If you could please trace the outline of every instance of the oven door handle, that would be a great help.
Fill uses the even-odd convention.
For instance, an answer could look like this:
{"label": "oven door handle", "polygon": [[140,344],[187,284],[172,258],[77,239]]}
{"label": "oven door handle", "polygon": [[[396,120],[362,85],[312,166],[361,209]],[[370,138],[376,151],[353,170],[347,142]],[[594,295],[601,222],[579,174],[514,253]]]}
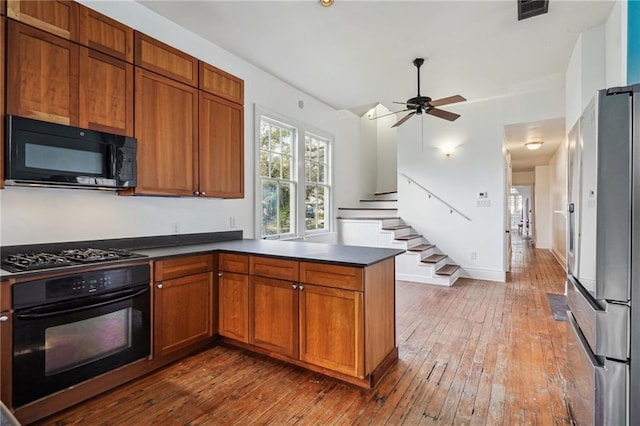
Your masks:
{"label": "oven door handle", "polygon": [[114,297],[95,303],[87,305],[76,306],[72,308],[64,309],[59,306],[46,308],[38,308],[25,310],[15,313],[15,317],[21,319],[36,319],[77,312],[102,306],[109,304],[115,303],[129,299],[134,298],[143,294],[149,292],[149,288],[147,287],[131,294],[131,290],[127,290],[115,293]]}

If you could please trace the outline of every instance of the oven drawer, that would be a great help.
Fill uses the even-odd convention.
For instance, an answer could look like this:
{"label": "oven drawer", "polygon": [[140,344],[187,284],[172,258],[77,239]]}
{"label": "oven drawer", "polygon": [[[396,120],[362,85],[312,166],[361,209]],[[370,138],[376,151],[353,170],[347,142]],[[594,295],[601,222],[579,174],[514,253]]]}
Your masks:
{"label": "oven drawer", "polygon": [[627,364],[598,357],[593,355],[572,314],[568,312],[567,333],[567,364],[566,368],[567,386],[566,392],[572,416],[577,425],[626,425],[627,413],[626,394],[629,372],[629,368]]}
{"label": "oven drawer", "polygon": [[567,285],[567,302],[585,338],[596,355],[622,360],[629,359],[628,329],[629,319],[629,307],[625,305],[608,303],[604,301],[597,301],[605,306],[600,308],[573,277],[569,277]]}

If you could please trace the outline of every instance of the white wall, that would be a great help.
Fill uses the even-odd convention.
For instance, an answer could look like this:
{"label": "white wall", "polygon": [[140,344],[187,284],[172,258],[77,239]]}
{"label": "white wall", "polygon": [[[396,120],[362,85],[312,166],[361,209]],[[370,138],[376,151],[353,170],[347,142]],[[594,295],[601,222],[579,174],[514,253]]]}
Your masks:
{"label": "white wall", "polygon": [[[376,192],[389,192],[397,190],[397,129],[391,127],[398,119],[395,114],[382,118],[375,121],[377,125],[377,179]],[[389,112],[383,105],[378,105],[378,109],[380,114],[388,113]]]}
{"label": "white wall", "polygon": [[[80,190],[23,188],[9,187],[0,192],[0,245],[7,245],[172,234],[177,223],[180,233],[223,231],[230,229],[230,215],[235,218],[236,226],[244,231],[245,237],[254,237],[254,193],[255,189],[254,158],[254,103],[334,135],[335,139],[334,151],[336,159],[348,154],[350,159],[348,167],[338,161],[334,170],[335,193],[334,200],[342,202],[368,185],[358,172],[370,170],[369,164],[360,167],[360,157],[352,154],[361,150],[359,118],[347,111],[338,112],[215,45],[180,27],[131,0],[116,1],[81,1],[86,5],[134,28],[244,79],[245,85],[245,198],[241,200],[229,200],[161,197],[120,197],[111,192]],[[304,110],[298,107],[298,100],[304,100]]]}
{"label": "white wall", "polygon": [[512,172],[512,186],[530,185],[535,183],[535,172]]}
{"label": "white wall", "polygon": [[606,70],[606,87],[621,86],[626,85],[627,79],[627,1],[616,1],[611,13],[605,25],[605,38]]}
{"label": "white wall", "polygon": [[536,166],[535,171],[534,205],[535,213],[535,222],[534,243],[536,248],[543,249],[550,249],[552,237],[552,215],[550,189],[550,168],[547,164],[546,166]]}

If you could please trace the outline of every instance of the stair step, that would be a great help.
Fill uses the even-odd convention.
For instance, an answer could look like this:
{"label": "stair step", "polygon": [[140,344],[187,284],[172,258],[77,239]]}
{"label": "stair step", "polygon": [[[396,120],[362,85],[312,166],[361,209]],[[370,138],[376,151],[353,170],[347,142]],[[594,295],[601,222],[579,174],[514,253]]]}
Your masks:
{"label": "stair step", "polygon": [[432,244],[421,244],[416,246],[408,248],[407,250],[411,252],[420,252],[431,249],[432,248],[436,246]]}
{"label": "stair step", "polygon": [[391,231],[404,229],[411,228],[411,226],[404,224],[400,225],[398,225],[383,227],[382,229],[387,231]]}
{"label": "stair step", "polygon": [[372,207],[339,207],[339,210],[351,211],[364,210],[371,210],[386,211],[390,211],[397,210],[397,208],[392,208]]}
{"label": "stair step", "polygon": [[421,237],[421,235],[417,234],[410,234],[406,235],[395,237],[395,240],[403,241],[407,241],[413,239]]}
{"label": "stair step", "polygon": [[391,194],[397,194],[397,191],[388,191],[386,192],[377,192],[373,195],[377,196]]}
{"label": "stair step", "polygon": [[370,202],[383,202],[381,203],[388,202],[396,202],[399,200],[395,199],[362,199],[358,201],[365,203]]}
{"label": "stair step", "polygon": [[447,264],[437,270],[435,274],[445,276],[450,276],[454,274],[460,267],[459,265],[453,264]]}
{"label": "stair step", "polygon": [[434,254],[426,258],[421,261],[423,263],[435,264],[448,257],[444,254]]}
{"label": "stair step", "polygon": [[336,218],[338,219],[345,220],[385,220],[396,219],[400,219],[400,217],[394,216],[364,216],[344,217],[340,217],[340,216]]}

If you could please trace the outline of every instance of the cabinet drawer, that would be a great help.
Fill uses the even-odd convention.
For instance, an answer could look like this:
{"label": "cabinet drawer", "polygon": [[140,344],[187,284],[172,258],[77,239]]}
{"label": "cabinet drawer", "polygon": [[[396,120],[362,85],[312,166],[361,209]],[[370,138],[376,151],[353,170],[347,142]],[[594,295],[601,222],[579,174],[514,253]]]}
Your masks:
{"label": "cabinet drawer", "polygon": [[195,58],[179,50],[165,44],[146,35],[136,31],[134,32],[135,46],[135,65],[168,77],[194,87],[198,87],[198,60]]}
{"label": "cabinet drawer", "polygon": [[79,24],[78,11],[78,4],[72,1],[43,1],[21,0],[8,0],[7,5],[7,14],[9,17],[63,38],[74,41],[78,41],[78,28]]}
{"label": "cabinet drawer", "polygon": [[250,256],[250,274],[253,275],[298,282],[298,263],[297,261],[274,258],[257,256]]}
{"label": "cabinet drawer", "polygon": [[220,253],[219,258],[219,269],[222,271],[233,272],[245,274],[248,274],[249,270],[249,261],[247,255],[243,255],[227,253]]}
{"label": "cabinet drawer", "polygon": [[363,291],[363,276],[364,268],[351,267],[336,265],[319,263],[305,262],[300,262],[300,276],[299,281],[303,283],[314,284],[330,287],[359,291]]}
{"label": "cabinet drawer", "polygon": [[241,105],[244,103],[244,81],[228,73],[203,62],[199,63],[199,71],[200,89],[231,101]]}
{"label": "cabinet drawer", "polygon": [[185,276],[213,271],[213,256],[209,254],[208,255],[204,255],[180,257],[159,261],[155,263],[155,281],[160,281],[172,279]]}

